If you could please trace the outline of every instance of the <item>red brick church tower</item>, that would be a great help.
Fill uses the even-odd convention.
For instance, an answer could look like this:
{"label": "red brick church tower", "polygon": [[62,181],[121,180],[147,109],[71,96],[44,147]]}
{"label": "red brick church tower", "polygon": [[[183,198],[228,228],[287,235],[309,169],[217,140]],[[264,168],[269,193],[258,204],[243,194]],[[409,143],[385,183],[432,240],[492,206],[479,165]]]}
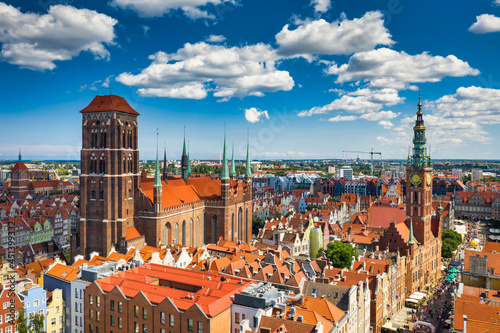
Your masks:
{"label": "red brick church tower", "polygon": [[139,185],[139,162],[137,112],[129,105],[123,97],[112,95],[96,96],[89,105],[79,112],[82,114],[82,139],[80,189],[81,199],[80,203],[81,211],[81,218],[79,226],[79,238],[80,254],[87,256],[93,251],[97,251],[100,255],[107,256],[112,246],[119,250],[125,247],[126,228],[134,226],[135,198],[137,194]]}
{"label": "red brick church tower", "polygon": [[28,192],[29,179],[28,178],[28,168],[22,161],[21,151],[19,151],[19,156],[18,161],[11,170],[11,194],[16,195],[27,194]]}

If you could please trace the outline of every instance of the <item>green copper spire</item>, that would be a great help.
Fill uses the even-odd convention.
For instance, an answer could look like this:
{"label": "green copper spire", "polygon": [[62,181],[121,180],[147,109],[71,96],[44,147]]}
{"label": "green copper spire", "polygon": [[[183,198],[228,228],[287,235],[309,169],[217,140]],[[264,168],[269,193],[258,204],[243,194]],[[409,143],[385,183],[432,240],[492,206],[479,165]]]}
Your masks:
{"label": "green copper spire", "polygon": [[413,232],[413,228],[412,219],[410,219],[410,232],[408,244],[412,245],[413,244],[414,244],[413,238],[414,238]]}
{"label": "green copper spire", "polygon": [[19,153],[18,160],[21,161],[22,161],[21,150],[21,148],[19,148]]}
{"label": "green copper spire", "polygon": [[186,143],[185,128],[184,130],[184,136],[183,147],[183,151],[182,155],[186,155]]}
{"label": "green copper spire", "polygon": [[252,176],[251,167],[249,151],[249,133],[247,133],[247,148],[246,165],[246,170],[245,175],[247,178],[251,178]]}
{"label": "green copper spire", "polygon": [[181,158],[181,175],[182,179],[186,182],[189,177],[188,168],[189,162],[188,157],[186,153],[186,144],[185,127],[184,129],[184,133],[183,152]]}
{"label": "green copper spire", "polygon": [[158,132],[157,135],[157,140],[156,159],[156,163],[155,178],[154,187],[160,187],[162,186],[161,182],[160,171],[159,163],[158,150]]}
{"label": "green copper spire", "polygon": [[235,161],[234,158],[234,141],[233,139],[232,150],[232,158],[231,163],[230,176],[232,177],[236,177]]}
{"label": "green copper spire", "polygon": [[425,129],[423,118],[423,113],[421,109],[422,104],[421,103],[421,94],[419,88],[419,101],[417,105],[418,107],[417,117],[414,128],[413,127],[414,133],[413,142],[414,146],[413,147],[412,166],[417,167],[427,166],[427,159],[425,149],[426,140],[425,133]]}
{"label": "green copper spire", "polygon": [[223,180],[228,179],[229,179],[229,175],[227,159],[226,152],[226,132],[224,132],[224,139],[223,156],[222,173],[221,177]]}
{"label": "green copper spire", "polygon": [[190,162],[189,141],[188,143],[188,147],[187,162],[188,166],[187,164],[187,169],[188,177],[190,177],[192,175]]}

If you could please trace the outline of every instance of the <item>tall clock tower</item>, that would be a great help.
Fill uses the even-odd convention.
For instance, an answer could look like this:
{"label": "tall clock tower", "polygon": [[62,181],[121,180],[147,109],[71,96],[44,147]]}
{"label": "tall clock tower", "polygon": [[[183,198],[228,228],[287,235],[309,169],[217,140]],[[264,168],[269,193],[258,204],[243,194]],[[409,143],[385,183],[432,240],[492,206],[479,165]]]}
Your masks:
{"label": "tall clock tower", "polygon": [[421,107],[420,90],[419,97],[417,117],[414,128],[413,149],[413,155],[408,154],[407,175],[406,200],[406,207],[408,227],[412,223],[415,236],[419,243],[426,244],[434,237],[431,228],[432,188],[432,164],[430,156],[426,154],[427,150],[425,146],[426,142],[425,129]]}

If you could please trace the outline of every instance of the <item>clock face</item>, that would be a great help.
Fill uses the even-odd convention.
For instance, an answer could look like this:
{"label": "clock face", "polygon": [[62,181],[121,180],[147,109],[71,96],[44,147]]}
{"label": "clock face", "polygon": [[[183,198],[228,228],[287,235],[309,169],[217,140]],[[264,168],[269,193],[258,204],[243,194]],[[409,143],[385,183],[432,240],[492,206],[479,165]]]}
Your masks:
{"label": "clock face", "polygon": [[418,173],[412,173],[411,175],[410,173],[409,181],[414,185],[419,185],[422,181],[422,176]]}
{"label": "clock face", "polygon": [[427,185],[429,186],[431,183],[431,179],[432,181],[431,177],[432,178],[430,174],[427,174],[426,179],[427,177]]}

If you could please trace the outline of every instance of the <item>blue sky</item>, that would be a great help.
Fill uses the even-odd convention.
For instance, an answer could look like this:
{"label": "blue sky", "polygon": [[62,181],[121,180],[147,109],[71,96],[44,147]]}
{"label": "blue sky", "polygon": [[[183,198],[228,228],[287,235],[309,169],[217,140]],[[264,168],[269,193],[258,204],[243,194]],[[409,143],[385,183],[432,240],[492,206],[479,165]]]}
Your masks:
{"label": "blue sky", "polygon": [[157,127],[162,141],[166,142],[169,158],[180,158],[184,124],[192,158],[217,158],[222,148],[223,129],[226,123],[228,140],[235,142],[236,158],[244,158],[247,128],[250,132],[252,158],[260,159],[300,159],[342,158],[342,150],[382,151],[382,158],[405,158],[411,139],[419,87],[421,87],[428,141],[434,158],[499,159],[500,130],[500,0],[477,1],[375,0],[358,1],[208,0],[124,0],[84,1],[43,0],[39,1],[0,1],[0,116],[2,125],[0,159],[14,159],[20,146],[26,159],[79,159],[81,142],[81,111],[97,94],[104,95],[111,93],[122,96],[139,112],[139,142],[141,159],[153,159]]}

